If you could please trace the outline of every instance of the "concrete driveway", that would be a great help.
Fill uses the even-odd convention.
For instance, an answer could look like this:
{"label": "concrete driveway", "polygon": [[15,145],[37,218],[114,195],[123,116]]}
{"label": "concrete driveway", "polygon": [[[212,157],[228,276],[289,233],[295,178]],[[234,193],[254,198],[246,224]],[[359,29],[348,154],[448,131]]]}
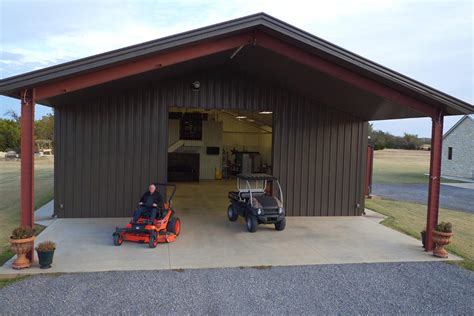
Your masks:
{"label": "concrete driveway", "polygon": [[[161,244],[153,250],[144,244],[126,243],[119,247],[113,246],[112,233],[115,228],[127,222],[129,218],[60,219],[56,220],[40,234],[38,241],[53,239],[57,244],[53,267],[47,270],[42,270],[36,265],[18,273],[68,272],[175,269],[233,267],[272,266],[354,263],[425,261],[440,261],[424,251],[419,241],[379,224],[380,217],[373,213],[364,217],[289,217],[286,230],[281,232],[274,231],[273,226],[259,226],[257,233],[247,233],[242,219],[236,223],[227,221],[225,209],[218,213],[199,213],[183,212],[179,214],[182,220],[182,233],[175,243]],[[0,268],[0,274],[14,274],[19,272],[11,269],[11,260]],[[450,260],[458,258],[452,255]]]}
{"label": "concrete driveway", "polygon": [[[440,206],[444,208],[463,211],[470,213],[474,213],[474,183],[447,183],[441,185],[440,194]],[[390,184],[374,183],[372,189],[372,194],[386,198],[396,200],[414,202],[423,204],[427,204],[428,190],[428,184]]]}
{"label": "concrete driveway", "polygon": [[[125,242],[120,248],[113,245],[112,234],[117,226],[124,226],[131,218],[58,219],[51,222],[47,214],[52,212],[51,202],[34,214],[45,225],[50,225],[38,236],[38,241],[53,239],[57,244],[53,267],[45,271],[36,266],[19,273],[66,272],[174,269],[298,265],[354,263],[421,261],[439,261],[439,259],[424,251],[420,241],[379,224],[384,216],[370,211],[363,217],[288,217],[286,230],[280,232],[276,231],[273,225],[259,225],[257,233],[247,233],[242,217],[236,222],[229,222],[226,213],[228,203],[227,192],[235,186],[235,181],[202,181],[198,183],[180,183],[173,204],[173,208],[182,221],[181,234],[175,242],[170,244],[159,244],[154,250],[143,244]],[[11,261],[0,268],[0,274],[18,272],[10,268]]]}

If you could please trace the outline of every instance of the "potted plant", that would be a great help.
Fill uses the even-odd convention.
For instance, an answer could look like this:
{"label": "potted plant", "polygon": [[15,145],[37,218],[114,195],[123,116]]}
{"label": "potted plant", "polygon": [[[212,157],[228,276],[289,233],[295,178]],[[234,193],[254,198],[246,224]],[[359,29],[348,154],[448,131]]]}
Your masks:
{"label": "potted plant", "polygon": [[29,268],[31,264],[30,259],[28,259],[26,255],[31,251],[35,238],[34,233],[34,229],[28,227],[22,226],[13,230],[11,237],[10,236],[11,249],[17,256],[16,260],[13,262],[12,267],[15,269]]}
{"label": "potted plant", "polygon": [[449,244],[453,235],[452,228],[452,224],[448,222],[442,222],[437,225],[433,231],[433,241],[435,244],[435,248],[432,254],[437,257],[446,258],[448,257],[448,252],[444,248],[444,246]]}
{"label": "potted plant", "polygon": [[40,267],[42,269],[46,269],[50,268],[53,260],[54,252],[56,248],[56,244],[54,242],[50,241],[44,241],[40,243],[39,243],[36,249],[38,256]]}

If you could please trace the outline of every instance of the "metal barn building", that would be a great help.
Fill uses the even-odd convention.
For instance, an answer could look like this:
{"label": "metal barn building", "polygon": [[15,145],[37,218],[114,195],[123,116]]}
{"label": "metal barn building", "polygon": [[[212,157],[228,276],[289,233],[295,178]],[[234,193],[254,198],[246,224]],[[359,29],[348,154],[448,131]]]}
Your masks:
{"label": "metal barn building", "polygon": [[[166,182],[173,162],[169,160],[171,113],[200,113],[219,123],[221,114],[229,113],[237,118],[253,118],[245,123],[265,122],[271,129],[269,162],[271,173],[280,178],[286,200],[287,215],[297,216],[345,216],[360,215],[364,209],[364,182],[367,140],[367,121],[375,120],[421,117],[432,117],[433,125],[431,175],[427,225],[432,228],[437,221],[440,162],[443,116],[474,113],[473,106],[406,77],[265,14],[261,13],[16,76],[0,81],[0,94],[22,100],[22,224],[33,225],[33,178],[32,139],[34,108],[36,102],[53,107],[55,115],[55,211],[59,217],[107,217],[128,216],[148,182]],[[174,171],[185,177],[187,170],[184,163]],[[183,149],[179,154],[186,160],[190,153]],[[212,158],[201,154],[201,164]],[[224,159],[220,155],[216,166],[222,167]],[[223,138],[231,138],[231,131],[225,131]],[[237,153],[249,152],[244,145]],[[103,196],[114,197],[111,202]]]}

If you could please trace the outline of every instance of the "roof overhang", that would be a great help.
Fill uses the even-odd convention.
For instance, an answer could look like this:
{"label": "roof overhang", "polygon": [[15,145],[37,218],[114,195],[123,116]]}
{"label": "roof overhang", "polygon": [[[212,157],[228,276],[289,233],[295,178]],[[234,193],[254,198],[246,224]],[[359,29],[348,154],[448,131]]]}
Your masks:
{"label": "roof overhang", "polygon": [[[230,67],[272,80],[327,104],[345,107],[345,111],[364,119],[380,119],[427,116],[433,116],[440,111],[447,115],[454,115],[474,113],[474,107],[470,104],[443,93],[352,53],[265,14],[261,13],[160,39],[93,56],[1,80],[0,85],[0,94],[18,98],[22,90],[34,88],[37,101],[51,106],[51,98],[92,87],[98,87],[109,82],[124,80],[147,73],[158,73],[169,68],[178,68],[185,63],[191,70],[195,64],[202,64],[204,59],[211,65],[213,59],[218,61],[229,60],[237,54]],[[345,91],[347,98],[343,97]]]}

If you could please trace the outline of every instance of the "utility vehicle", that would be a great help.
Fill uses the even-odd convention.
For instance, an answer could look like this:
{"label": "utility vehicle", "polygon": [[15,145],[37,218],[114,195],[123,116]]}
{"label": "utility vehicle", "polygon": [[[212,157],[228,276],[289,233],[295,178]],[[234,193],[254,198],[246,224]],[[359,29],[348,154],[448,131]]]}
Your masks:
{"label": "utility vehicle", "polygon": [[237,177],[237,191],[231,191],[228,195],[230,202],[227,212],[228,217],[230,221],[236,221],[240,215],[245,218],[246,225],[248,232],[256,232],[258,224],[274,224],[276,230],[281,231],[285,229],[286,224],[285,211],[283,203],[283,195],[281,187],[277,178],[273,176],[265,174],[239,174]]}

